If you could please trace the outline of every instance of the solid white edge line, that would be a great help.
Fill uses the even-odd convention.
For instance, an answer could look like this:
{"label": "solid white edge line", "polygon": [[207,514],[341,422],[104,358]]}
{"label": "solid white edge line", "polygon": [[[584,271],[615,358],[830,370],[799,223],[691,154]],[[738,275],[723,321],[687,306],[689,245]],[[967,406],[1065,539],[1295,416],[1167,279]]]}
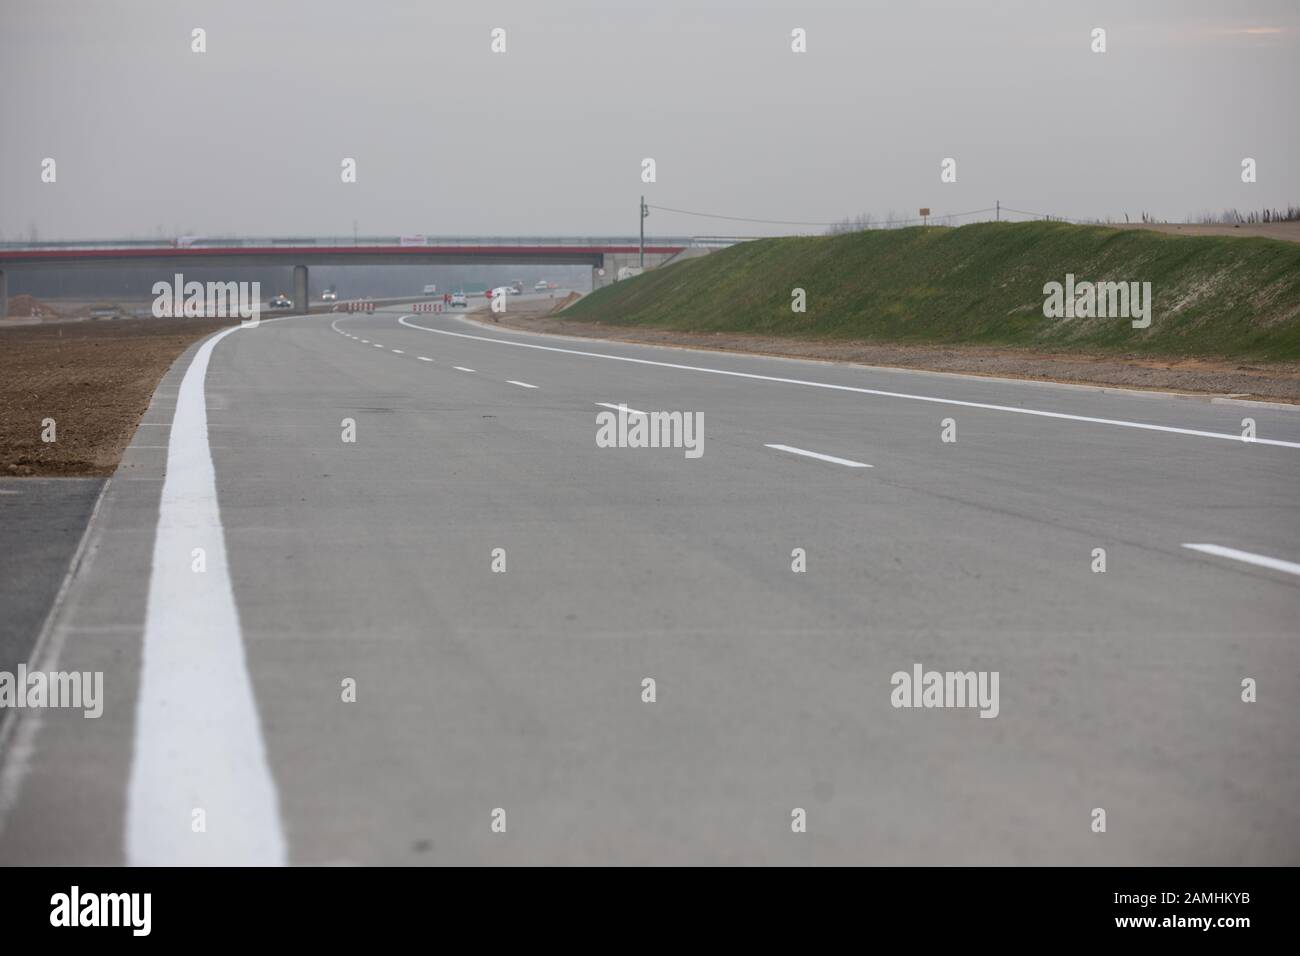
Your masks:
{"label": "solid white edge line", "polygon": [[[181,381],[170,439],[150,571],[131,767],[127,788],[125,840],[126,859],[130,865],[283,865],[288,858],[276,790],[267,757],[230,576],[208,436],[205,379],[212,351],[223,338],[241,329],[234,327],[215,334],[199,347]],[[203,547],[206,566],[202,574],[192,571],[193,549]],[[205,815],[207,832],[192,832],[192,814],[201,808]]]}
{"label": "solid white edge line", "polygon": [[1200,552],[1231,559],[1300,576],[1300,564],[1266,556],[1213,544],[1197,543],[1183,543],[1183,547]]}
{"label": "solid white edge line", "polygon": [[[792,362],[842,369],[853,369],[896,375],[915,375],[970,382],[1005,384],[1118,396],[1129,398],[1168,399],[1203,402],[1207,404],[1234,405],[1283,410],[1300,414],[1300,403],[1293,403],[1243,399],[1209,393],[1166,391],[1155,389],[1071,382],[1049,379],[1031,379],[903,366],[878,365],[867,362],[815,358],[807,356],[796,357],[748,350],[659,343],[575,334],[562,336],[566,341],[646,347],[691,354],[720,354],[773,362]],[[489,326],[473,314],[446,313],[462,324],[483,329],[488,332],[499,331],[500,327]],[[507,325],[511,334],[542,339],[555,337],[550,334]]]}
{"label": "solid white edge line", "polygon": [[869,468],[874,467],[869,464],[828,455],[782,444],[765,444],[765,447],[807,457],[855,468]]}
{"label": "solid white edge line", "polygon": [[1243,444],[1267,445],[1300,449],[1300,442],[1260,438],[1246,440],[1239,434],[1218,432],[1088,416],[1018,407],[952,399],[852,386],[667,362],[528,343],[426,327],[406,321],[414,315],[400,316],[398,321],[407,327],[433,333],[511,346],[660,367],[787,384],[918,401],[943,405],[974,408],[1055,419],[1107,425],[1174,434],[1229,440]]}

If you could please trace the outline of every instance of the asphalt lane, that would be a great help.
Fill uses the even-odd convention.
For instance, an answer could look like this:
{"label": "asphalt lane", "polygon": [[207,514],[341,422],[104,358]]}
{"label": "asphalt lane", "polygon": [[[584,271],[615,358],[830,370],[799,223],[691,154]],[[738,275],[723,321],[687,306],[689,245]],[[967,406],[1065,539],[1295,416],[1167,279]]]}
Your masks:
{"label": "asphalt lane", "polygon": [[0,606],[5,610],[0,619],[0,671],[13,672],[19,662],[29,660],[37,638],[63,581],[104,483],[103,478],[0,478]]}
{"label": "asphalt lane", "polygon": [[[228,336],[213,350],[205,400],[229,572],[290,863],[1296,863],[1300,856],[1297,611],[1300,576],[1184,548],[1205,542],[1298,562],[1300,448],[1132,427],[1138,424],[1235,436],[1251,416],[1262,439],[1300,443],[1300,413],[1284,409],[527,335],[435,315],[389,312],[287,319]],[[26,734],[20,772],[10,754],[0,790],[0,861],[123,863],[123,767],[142,745],[132,711],[151,533],[163,461],[144,447],[127,458],[140,484],[113,481],[95,554],[130,541],[134,558],[90,561],[75,585],[60,648],[67,667],[100,661],[112,706],[95,722],[47,716]],[[598,403],[703,413],[703,452],[596,447]],[[967,710],[891,707],[891,674],[924,668],[1000,673],[998,717]],[[856,469],[767,447],[776,444],[872,465]],[[807,810],[807,833],[791,832],[792,809]],[[1246,677],[1258,680],[1258,702],[1240,699]],[[1107,810],[1107,832],[1091,831],[1093,808]],[[642,702],[643,679],[655,679],[657,701]],[[791,571],[795,548],[806,552],[807,572]],[[113,655],[92,628],[112,626]],[[1093,572],[1095,548],[1106,549],[1106,573]],[[941,440],[950,417],[958,440]]]}

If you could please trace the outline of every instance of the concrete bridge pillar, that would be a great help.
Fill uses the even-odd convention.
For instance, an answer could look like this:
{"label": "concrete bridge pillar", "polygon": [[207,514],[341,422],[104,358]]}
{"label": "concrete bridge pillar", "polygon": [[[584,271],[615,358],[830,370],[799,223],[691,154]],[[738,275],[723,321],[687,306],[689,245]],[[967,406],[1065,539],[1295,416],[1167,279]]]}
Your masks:
{"label": "concrete bridge pillar", "polygon": [[[606,254],[602,256],[601,266],[592,268],[592,291],[602,288],[615,282],[617,277],[617,266],[615,260],[615,256]],[[600,274],[603,269],[604,275]]]}
{"label": "concrete bridge pillar", "polygon": [[307,314],[309,307],[308,267],[304,265],[294,266],[293,279],[293,292],[294,311],[298,314]]}
{"label": "concrete bridge pillar", "polygon": [[0,319],[7,317],[7,277],[3,269],[0,269]]}
{"label": "concrete bridge pillar", "polygon": [[[614,253],[602,255],[604,275],[599,275],[597,270],[593,269],[593,291],[600,288],[613,284],[618,281],[619,268],[638,267],[639,257],[638,253]],[[660,264],[666,257],[662,254],[646,253],[645,258],[645,270],[649,270]]]}

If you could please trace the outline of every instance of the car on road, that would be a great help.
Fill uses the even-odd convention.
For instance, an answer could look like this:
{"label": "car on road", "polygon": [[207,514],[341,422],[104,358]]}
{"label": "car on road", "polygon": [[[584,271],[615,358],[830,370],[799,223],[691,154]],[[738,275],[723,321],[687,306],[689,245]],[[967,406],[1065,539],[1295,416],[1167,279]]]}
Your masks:
{"label": "car on road", "polygon": [[269,308],[273,310],[286,310],[293,308],[293,302],[284,293],[279,293],[270,300]]}
{"label": "car on road", "polygon": [[327,288],[322,294],[321,298],[322,302],[333,302],[337,300],[337,296],[336,291],[332,288]]}
{"label": "car on road", "polygon": [[534,290],[537,292],[547,291],[549,287],[546,280],[539,280],[535,285]]}
{"label": "car on road", "polygon": [[428,296],[434,296],[437,292],[436,284],[426,284],[423,289],[423,295]]}
{"label": "car on road", "polygon": [[451,307],[466,307],[467,303],[467,298],[465,293],[461,291],[452,294],[450,302]]}

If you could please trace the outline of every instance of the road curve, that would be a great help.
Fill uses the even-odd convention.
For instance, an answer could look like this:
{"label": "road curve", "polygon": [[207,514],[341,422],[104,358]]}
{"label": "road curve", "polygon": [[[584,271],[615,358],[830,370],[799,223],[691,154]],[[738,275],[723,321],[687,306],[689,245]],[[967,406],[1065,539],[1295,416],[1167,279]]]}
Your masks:
{"label": "road curve", "polygon": [[[26,711],[8,740],[0,773],[0,862],[54,864],[163,862],[418,863],[1294,864],[1300,861],[1297,607],[1300,600],[1300,412],[1285,408],[539,336],[393,308],[366,315],[292,317],[209,340],[205,377],[186,379],[205,345],[189,349],[164,380],[89,530],[84,557],[39,648],[46,666],[105,673],[104,716]],[[998,672],[1001,697],[992,720],[971,708],[895,708],[891,675],[924,670]],[[619,407],[701,413],[702,455],[673,448],[599,448],[597,416]],[[1257,681],[1257,701],[1242,701],[1244,679]]]}

